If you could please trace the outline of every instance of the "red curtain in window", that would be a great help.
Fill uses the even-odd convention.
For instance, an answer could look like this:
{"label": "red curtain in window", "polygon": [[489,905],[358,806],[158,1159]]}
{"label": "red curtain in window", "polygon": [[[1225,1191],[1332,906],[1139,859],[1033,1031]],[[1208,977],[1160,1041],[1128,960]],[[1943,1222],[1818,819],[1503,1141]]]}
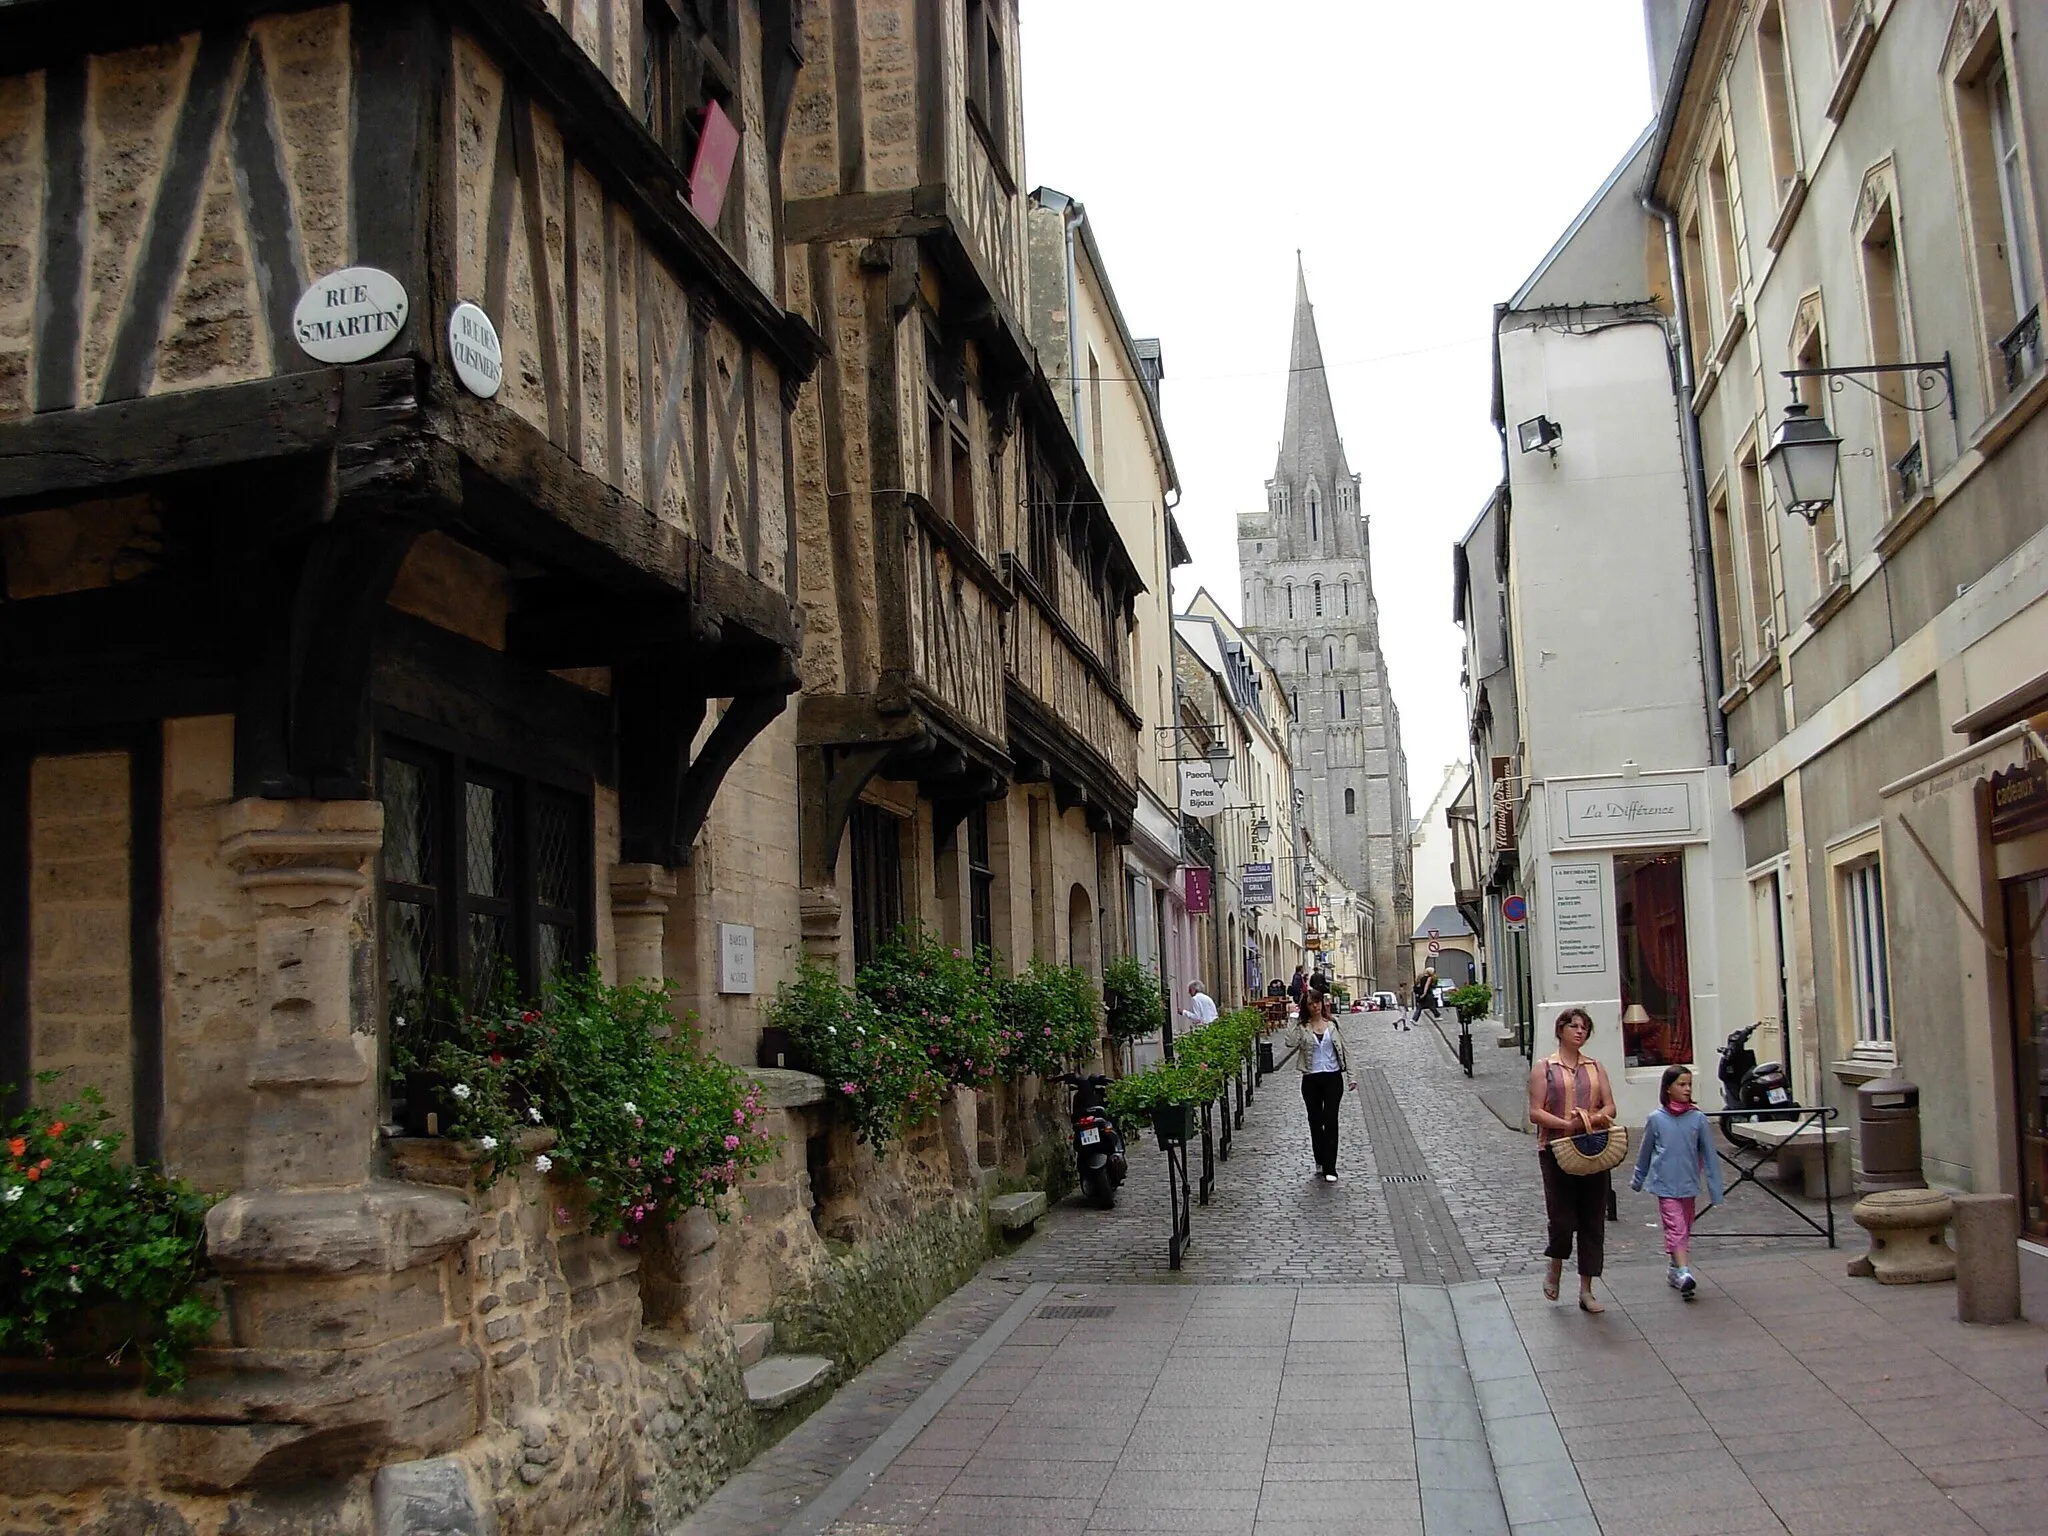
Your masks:
{"label": "red curtain in window", "polygon": [[1633,914],[1639,952],[1649,979],[1662,997],[1623,1000],[1643,1002],[1664,1030],[1662,1059],[1666,1064],[1693,1060],[1688,956],[1685,931],[1683,859],[1679,854],[1641,864],[1633,873]]}

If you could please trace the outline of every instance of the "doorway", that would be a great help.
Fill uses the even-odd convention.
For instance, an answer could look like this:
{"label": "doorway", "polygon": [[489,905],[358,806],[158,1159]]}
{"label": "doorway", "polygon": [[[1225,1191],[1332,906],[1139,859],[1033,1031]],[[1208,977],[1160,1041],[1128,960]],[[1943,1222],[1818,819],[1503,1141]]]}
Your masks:
{"label": "doorway", "polygon": [[2002,882],[2008,944],[2008,977],[2017,1117],[2021,1218],[2026,1237],[2048,1242],[2048,924],[2042,920],[2048,909],[2048,870]]}

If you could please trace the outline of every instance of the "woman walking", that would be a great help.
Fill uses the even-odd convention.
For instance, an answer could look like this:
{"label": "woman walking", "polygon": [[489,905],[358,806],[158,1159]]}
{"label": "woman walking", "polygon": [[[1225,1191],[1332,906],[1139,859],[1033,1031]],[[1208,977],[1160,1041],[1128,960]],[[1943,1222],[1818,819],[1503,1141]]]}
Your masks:
{"label": "woman walking", "polygon": [[1650,1114],[1636,1162],[1630,1188],[1640,1191],[1646,1188],[1659,1199],[1660,1216],[1669,1262],[1666,1281],[1688,1301],[1693,1300],[1698,1283],[1689,1266],[1689,1242],[1698,1191],[1704,1173],[1711,1206],[1725,1198],[1718,1160],[1712,1144],[1707,1119],[1693,1104],[1693,1075],[1688,1067],[1673,1064],[1664,1071],[1660,1091],[1661,1108]]}
{"label": "woman walking", "polygon": [[1312,1150],[1320,1177],[1327,1183],[1336,1183],[1340,1104],[1348,1072],[1348,1060],[1328,993],[1309,992],[1303,1007],[1302,1018],[1289,1028],[1288,1056],[1296,1059],[1310,1131]]}
{"label": "woman walking", "polygon": [[1602,1313],[1606,1307],[1594,1297],[1593,1282],[1604,1268],[1604,1227],[1611,1182],[1606,1171],[1585,1175],[1568,1174],[1559,1165],[1550,1144],[1559,1138],[1612,1126],[1616,1107],[1606,1072],[1582,1052],[1594,1028],[1589,1014],[1582,1008],[1563,1009],[1555,1023],[1556,1052],[1534,1065],[1529,1081],[1528,1115],[1538,1129],[1539,1158],[1550,1236],[1545,1251],[1550,1263],[1543,1289],[1547,1300],[1558,1300],[1564,1262],[1577,1246],[1581,1310]]}

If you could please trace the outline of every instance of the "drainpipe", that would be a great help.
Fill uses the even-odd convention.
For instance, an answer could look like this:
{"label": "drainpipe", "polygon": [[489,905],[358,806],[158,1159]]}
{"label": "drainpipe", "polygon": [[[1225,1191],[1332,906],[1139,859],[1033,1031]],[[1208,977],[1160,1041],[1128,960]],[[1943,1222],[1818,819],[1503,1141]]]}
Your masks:
{"label": "drainpipe", "polygon": [[1696,375],[1691,341],[1692,331],[1677,214],[1647,187],[1639,200],[1646,211],[1663,223],[1668,265],[1672,280],[1677,337],[1671,353],[1687,473],[1687,496],[1691,517],[1699,632],[1706,689],[1705,707],[1711,762],[1732,767],[1725,718],[1718,703],[1727,686],[1722,670],[1722,650],[1710,524],[1705,492],[1706,480],[1698,422],[1692,407]]}

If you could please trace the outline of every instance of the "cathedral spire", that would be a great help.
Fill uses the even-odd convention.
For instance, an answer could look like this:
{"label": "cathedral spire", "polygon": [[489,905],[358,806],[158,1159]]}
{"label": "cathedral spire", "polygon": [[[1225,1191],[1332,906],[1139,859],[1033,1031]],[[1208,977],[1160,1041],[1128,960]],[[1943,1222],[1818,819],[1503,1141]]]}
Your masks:
{"label": "cathedral spire", "polygon": [[1314,476],[1326,490],[1349,474],[1338,432],[1312,306],[1309,300],[1304,269],[1297,251],[1297,279],[1284,426],[1275,478],[1298,485]]}

